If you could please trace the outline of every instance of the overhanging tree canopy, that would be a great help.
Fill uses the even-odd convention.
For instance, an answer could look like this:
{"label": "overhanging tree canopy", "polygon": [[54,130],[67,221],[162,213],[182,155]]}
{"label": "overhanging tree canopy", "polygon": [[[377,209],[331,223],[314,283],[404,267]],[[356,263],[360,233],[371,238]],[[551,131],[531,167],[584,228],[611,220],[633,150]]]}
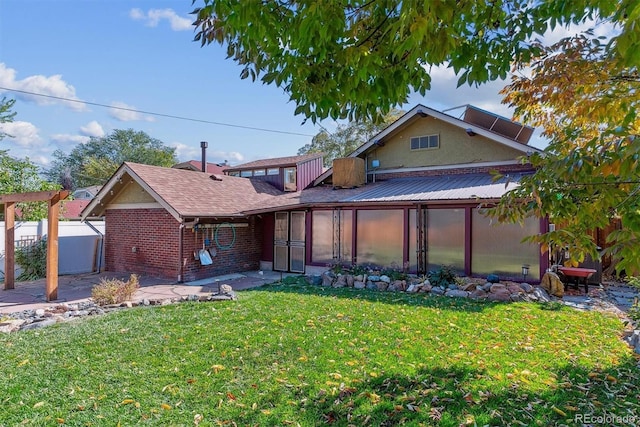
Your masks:
{"label": "overhanging tree canopy", "polygon": [[460,1],[389,0],[305,1],[239,1],[193,0],[196,31],[195,40],[204,45],[216,42],[227,47],[228,56],[242,66],[241,77],[254,79],[283,88],[297,105],[296,112],[314,120],[327,118],[357,120],[375,118],[406,102],[408,95],[414,91],[424,95],[431,85],[430,66],[448,64],[459,76],[459,83],[475,84],[506,77],[513,63],[527,63],[537,51],[531,40],[558,25],[577,23],[596,17],[620,26],[622,32],[612,43],[610,51],[625,64],[640,63],[640,5],[632,0],[617,2],[606,0],[532,2],[528,0]]}

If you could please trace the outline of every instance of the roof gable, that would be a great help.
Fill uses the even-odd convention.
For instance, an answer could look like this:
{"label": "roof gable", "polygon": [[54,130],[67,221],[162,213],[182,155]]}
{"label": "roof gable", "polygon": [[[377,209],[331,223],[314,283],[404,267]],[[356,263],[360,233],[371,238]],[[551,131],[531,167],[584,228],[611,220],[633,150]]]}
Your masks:
{"label": "roof gable", "polygon": [[195,173],[189,170],[176,169],[125,162],[109,180],[95,198],[82,212],[82,218],[102,215],[128,185],[135,183],[178,221],[195,217],[244,217],[243,211],[266,202],[282,192],[265,182],[223,175],[215,175],[204,173]]}
{"label": "roof gable", "polygon": [[[511,162],[515,162],[515,157],[542,151],[536,148],[506,137],[490,130],[425,106],[419,104],[413,108],[379,133],[353,151],[348,157],[364,157],[372,151],[383,146],[389,141],[396,137],[422,119],[431,118],[451,129],[457,129],[458,133],[464,133],[474,140],[474,144],[487,143],[491,144],[495,149],[485,147],[485,149],[500,151],[506,153],[513,153]],[[322,174],[314,181],[315,186],[324,181],[333,174],[333,169],[331,168]],[[399,164],[391,166],[399,168],[407,166]],[[488,164],[487,160],[479,160],[484,164]],[[428,168],[435,165],[423,165]],[[464,161],[460,164],[470,164]]]}

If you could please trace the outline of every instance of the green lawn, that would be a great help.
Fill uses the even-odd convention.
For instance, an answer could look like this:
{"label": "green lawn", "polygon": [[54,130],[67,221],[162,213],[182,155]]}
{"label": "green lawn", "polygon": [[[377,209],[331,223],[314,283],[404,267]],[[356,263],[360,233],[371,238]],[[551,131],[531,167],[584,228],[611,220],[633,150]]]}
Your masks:
{"label": "green lawn", "polygon": [[619,320],[593,312],[585,313],[558,306],[526,303],[498,304],[420,295],[319,288],[292,283],[272,285],[240,293],[238,301],[137,308],[39,330],[0,336],[2,360],[0,375],[0,426],[28,425],[121,426],[140,424],[171,426],[268,425],[449,425],[572,425],[583,416],[635,416],[639,422],[640,383],[637,362],[629,348],[618,337],[624,328]]}

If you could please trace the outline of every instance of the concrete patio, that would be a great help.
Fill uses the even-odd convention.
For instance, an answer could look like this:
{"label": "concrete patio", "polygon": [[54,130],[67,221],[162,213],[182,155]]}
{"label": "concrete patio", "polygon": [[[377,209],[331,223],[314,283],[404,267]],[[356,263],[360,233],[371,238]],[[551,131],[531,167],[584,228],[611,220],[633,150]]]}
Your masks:
{"label": "concrete patio", "polygon": [[[129,274],[105,272],[86,274],[62,276],[58,277],[58,300],[47,302],[45,296],[45,279],[26,282],[16,282],[15,289],[9,290],[0,289],[0,313],[8,313],[43,308],[62,303],[76,303],[90,300],[92,287],[100,283],[102,278],[114,278],[125,280],[129,279]],[[139,276],[140,287],[134,297],[134,301],[151,300],[159,300],[191,295],[207,295],[218,291],[220,285],[225,284],[230,285],[235,291],[247,289],[278,281],[290,274],[271,271],[252,271],[208,278],[192,282],[178,283],[159,278],[148,276]]]}

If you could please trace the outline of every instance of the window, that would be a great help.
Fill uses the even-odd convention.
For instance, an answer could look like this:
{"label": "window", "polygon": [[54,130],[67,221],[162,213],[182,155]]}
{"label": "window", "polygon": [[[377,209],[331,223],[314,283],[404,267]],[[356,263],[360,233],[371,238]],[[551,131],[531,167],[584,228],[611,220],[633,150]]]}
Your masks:
{"label": "window", "polygon": [[229,176],[233,176],[237,177],[241,175],[240,174],[238,171],[232,171],[234,172],[229,172],[228,174]]}
{"label": "window", "polygon": [[278,175],[279,173],[279,169],[277,168],[270,168],[268,169],[267,170],[267,175]]}
{"label": "window", "polygon": [[435,149],[439,148],[439,135],[426,135],[428,136],[412,137],[410,141],[410,149],[412,150],[431,149]]}
{"label": "window", "polygon": [[265,174],[265,170],[263,169],[257,169],[253,171],[253,176],[264,176]]}
{"label": "window", "polygon": [[252,171],[250,170],[244,170],[240,172],[240,176],[243,177],[251,177],[252,175]]}
{"label": "window", "polygon": [[284,171],[284,190],[287,191],[297,191],[296,176],[296,168],[285,168]]}

